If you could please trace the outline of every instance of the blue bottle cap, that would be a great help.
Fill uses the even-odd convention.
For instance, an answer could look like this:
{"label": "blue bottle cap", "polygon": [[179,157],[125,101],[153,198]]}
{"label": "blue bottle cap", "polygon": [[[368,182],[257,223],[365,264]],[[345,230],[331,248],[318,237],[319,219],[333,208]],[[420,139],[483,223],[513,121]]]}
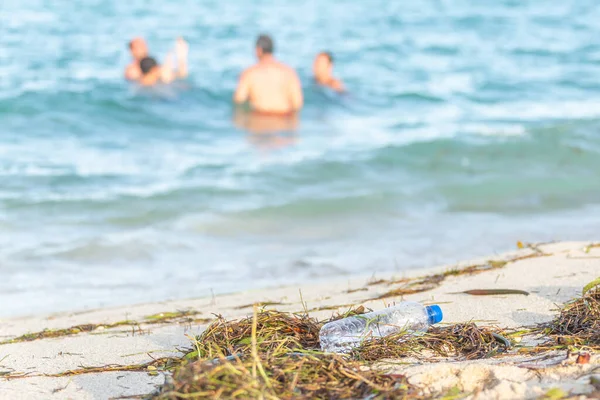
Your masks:
{"label": "blue bottle cap", "polygon": [[430,324],[435,324],[441,322],[443,319],[443,314],[442,310],[439,305],[432,305],[426,307],[427,312],[429,317],[429,320]]}

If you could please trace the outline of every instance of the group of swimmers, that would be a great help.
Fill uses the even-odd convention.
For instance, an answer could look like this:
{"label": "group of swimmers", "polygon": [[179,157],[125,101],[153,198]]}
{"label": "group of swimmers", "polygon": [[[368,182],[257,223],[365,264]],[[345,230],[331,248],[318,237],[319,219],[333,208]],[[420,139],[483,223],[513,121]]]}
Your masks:
{"label": "group of swimmers", "polygon": [[[253,113],[268,116],[286,116],[295,115],[303,106],[303,96],[302,87],[297,72],[292,68],[277,60],[274,55],[275,46],[271,37],[267,35],[260,35],[256,42],[256,50],[257,63],[244,71],[241,75],[233,99],[236,104],[249,104]],[[177,39],[173,51],[168,54],[164,63],[160,66],[155,59],[149,56],[147,45],[143,38],[135,38],[128,44],[133,60],[126,68],[125,73],[126,79],[137,82],[142,85],[149,86],[159,83],[170,83],[177,79],[185,78],[188,74],[188,43],[182,38]],[[330,52],[321,52],[315,58],[313,68],[315,83],[339,92],[345,91],[343,82],[333,76],[333,58]]]}
{"label": "group of swimmers", "polygon": [[[189,44],[181,37],[175,41],[174,51],[168,53],[163,65],[159,65],[155,58],[149,56],[147,44],[143,38],[135,38],[129,42],[129,49],[133,59],[131,63],[125,68],[125,78],[131,81],[135,81],[144,86],[151,86],[160,83],[170,83],[177,79],[182,79],[187,77],[188,73],[188,58]],[[174,57],[176,60],[176,67],[173,61]]]}

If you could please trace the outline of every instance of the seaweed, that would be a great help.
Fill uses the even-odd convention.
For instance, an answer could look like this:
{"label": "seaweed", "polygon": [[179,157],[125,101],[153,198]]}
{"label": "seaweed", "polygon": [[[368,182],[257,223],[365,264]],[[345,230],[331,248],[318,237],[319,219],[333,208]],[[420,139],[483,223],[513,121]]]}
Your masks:
{"label": "seaweed", "polygon": [[[300,315],[268,310],[262,310],[256,315],[257,329],[257,342],[261,352],[267,352],[276,349],[285,349],[289,351],[295,351],[305,349],[317,349],[319,345],[319,331],[321,326],[317,320],[306,315]],[[193,342],[194,351],[187,357],[207,358],[211,359],[221,356],[230,356],[240,354],[248,354],[250,350],[253,317],[248,317],[238,321],[228,321],[220,316]]]}
{"label": "seaweed", "polygon": [[473,323],[431,328],[430,332],[416,336],[406,333],[368,340],[345,356],[319,352],[318,330],[327,322],[369,312],[363,305],[332,316],[329,320],[319,321],[306,315],[300,315],[267,310],[255,310],[254,316],[237,321],[228,321],[220,317],[201,335],[193,340],[193,349],[186,356],[187,361],[176,367],[173,378],[154,395],[154,399],[223,398],[266,399],[309,399],[313,398],[346,399],[367,398],[372,399],[421,398],[418,389],[410,385],[404,376],[391,374],[381,368],[374,368],[373,361],[411,356],[435,361],[430,355],[470,360],[490,357],[507,351],[510,346],[502,331],[478,327]]}
{"label": "seaweed", "polygon": [[434,326],[421,335],[408,335],[404,332],[381,338],[368,340],[350,352],[351,356],[358,360],[367,361],[378,361],[384,359],[393,359],[409,357],[431,360],[431,356],[448,357],[470,360],[488,358],[506,352],[510,347],[510,343],[504,336],[502,331],[479,327],[473,323],[466,323],[440,327]]}
{"label": "seaweed", "polygon": [[264,308],[269,306],[284,305],[289,305],[289,303],[278,302],[274,301],[267,301],[263,302],[247,304],[235,307],[236,310],[249,309],[253,308],[255,305],[261,308]]}
{"label": "seaweed", "polygon": [[396,280],[381,280],[367,283],[367,285],[380,285],[386,282],[388,285],[397,284],[402,284],[402,286],[391,290],[376,297],[367,299],[365,301],[377,300],[414,294],[432,290],[440,286],[448,277],[479,274],[485,272],[502,268],[510,263],[532,258],[543,257],[551,255],[543,252],[533,245],[527,247],[536,252],[516,257],[506,260],[491,260],[482,264],[476,264],[461,268],[455,268],[439,273],[425,276],[414,279],[404,278]]}
{"label": "seaweed", "polygon": [[[360,363],[348,360],[336,355],[310,354],[300,356],[278,355],[276,351],[260,355],[258,359],[249,358],[223,362],[215,366],[199,361],[189,364],[175,372],[172,382],[164,387],[155,398],[160,399],[214,398],[263,399],[311,399],[315,398],[346,399],[368,398],[377,399],[405,398],[414,390],[408,384],[405,377],[388,375],[374,369],[364,370]],[[265,375],[255,372],[258,361],[263,366]]]}
{"label": "seaweed", "polygon": [[461,292],[449,293],[452,294],[466,294],[474,296],[480,296],[503,295],[522,295],[529,296],[530,293],[526,291],[513,289],[472,289],[474,290],[469,290]]}
{"label": "seaweed", "polygon": [[[227,321],[220,318],[208,328],[206,332],[194,341],[198,360],[185,363],[176,369],[170,382],[163,386],[155,395],[154,399],[222,398],[255,399],[310,399],[314,398],[347,399],[365,398],[380,399],[405,398],[415,393],[415,389],[408,384],[405,377],[400,375],[387,375],[382,371],[365,367],[363,363],[333,354],[324,354],[318,351],[318,331],[323,323],[307,316],[255,309],[254,317],[235,321]],[[365,309],[348,310],[348,313],[361,312]]]}
{"label": "seaweed", "polygon": [[546,346],[553,346],[557,345],[568,346],[588,346],[600,350],[600,287],[597,286],[588,288],[588,290],[583,296],[568,303],[562,308],[559,314],[555,319],[548,323],[539,325],[543,333],[551,336],[551,340],[546,342]]}
{"label": "seaweed", "polygon": [[137,328],[141,331],[140,327],[142,324],[149,325],[172,323],[207,323],[211,319],[201,318],[192,318],[201,312],[190,310],[186,311],[181,311],[160,313],[147,316],[141,321],[124,320],[108,324],[81,324],[62,329],[47,329],[40,331],[26,334],[0,342],[1,345],[32,341],[44,339],[64,337],[75,335],[82,333],[88,333],[103,329],[111,329],[124,326],[128,326],[134,329]]}
{"label": "seaweed", "polygon": [[306,312],[316,312],[321,311],[338,310],[344,308],[352,307],[354,305],[352,304],[343,304],[339,305],[320,306],[312,308],[310,310],[306,310]]}
{"label": "seaweed", "polygon": [[[426,291],[432,290],[438,287],[450,276],[471,275],[480,273],[504,267],[509,262],[501,261],[490,261],[487,263],[474,265],[459,269],[453,269],[440,273],[429,275],[413,280],[401,279],[403,280],[397,281],[405,284],[398,288],[389,291],[383,294],[368,300],[376,300],[402,296],[419,293]],[[389,282],[393,283],[397,282]]]}
{"label": "seaweed", "polygon": [[165,357],[152,360],[148,362],[139,364],[131,364],[125,365],[113,364],[98,366],[83,367],[52,374],[28,373],[27,374],[19,373],[8,373],[2,376],[6,379],[14,379],[36,377],[50,377],[57,378],[96,373],[109,372],[146,372],[153,375],[158,374],[158,371],[167,371],[172,369],[177,366],[181,365],[186,360],[176,357]]}

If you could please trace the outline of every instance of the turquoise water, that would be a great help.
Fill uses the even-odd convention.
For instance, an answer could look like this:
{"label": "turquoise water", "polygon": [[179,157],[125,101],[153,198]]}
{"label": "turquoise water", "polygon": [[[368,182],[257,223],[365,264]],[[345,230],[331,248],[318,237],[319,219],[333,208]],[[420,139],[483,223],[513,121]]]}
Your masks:
{"label": "turquoise water", "polygon": [[[413,2],[312,0],[295,4],[285,1],[131,1],[62,2],[4,0],[0,13],[0,293],[1,315],[20,315],[190,297],[356,274],[366,275],[433,265],[514,248],[516,241],[597,239],[600,226],[600,24],[600,10],[593,1],[477,1],[445,0]],[[230,99],[240,70],[253,62],[252,41],[262,31],[275,35],[278,56],[298,69],[304,85],[306,104],[296,142],[286,147],[267,139],[259,141],[233,126]],[[128,60],[126,40],[144,34],[154,55],[163,56],[180,33],[190,41],[191,78],[184,86],[149,93],[123,82],[121,73]],[[324,48],[335,52],[337,72],[352,93],[343,99],[314,87],[309,77],[313,55]]]}

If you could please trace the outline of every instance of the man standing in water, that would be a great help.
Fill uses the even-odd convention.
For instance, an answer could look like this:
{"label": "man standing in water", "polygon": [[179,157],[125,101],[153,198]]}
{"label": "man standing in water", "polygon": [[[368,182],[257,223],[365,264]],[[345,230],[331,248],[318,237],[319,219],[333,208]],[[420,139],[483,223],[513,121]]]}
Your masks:
{"label": "man standing in water", "polygon": [[290,67],[276,60],[273,55],[274,47],[272,39],[266,35],[260,35],[256,43],[256,55],[258,59],[258,63],[244,71],[241,75],[237,89],[234,95],[234,102],[238,104],[249,102],[254,113],[280,116],[293,115],[303,107],[303,95],[300,81],[296,72]]}
{"label": "man standing in water", "polygon": [[317,55],[313,65],[313,72],[315,81],[320,85],[330,88],[338,92],[344,92],[345,90],[343,83],[338,79],[333,76],[333,57],[331,53],[327,52],[322,52]]}
{"label": "man standing in water", "polygon": [[129,47],[132,58],[133,59],[130,64],[126,67],[125,72],[125,78],[128,80],[135,81],[139,80],[142,76],[142,72],[140,66],[140,61],[148,56],[148,50],[147,45],[144,39],[138,36],[129,42]]}

